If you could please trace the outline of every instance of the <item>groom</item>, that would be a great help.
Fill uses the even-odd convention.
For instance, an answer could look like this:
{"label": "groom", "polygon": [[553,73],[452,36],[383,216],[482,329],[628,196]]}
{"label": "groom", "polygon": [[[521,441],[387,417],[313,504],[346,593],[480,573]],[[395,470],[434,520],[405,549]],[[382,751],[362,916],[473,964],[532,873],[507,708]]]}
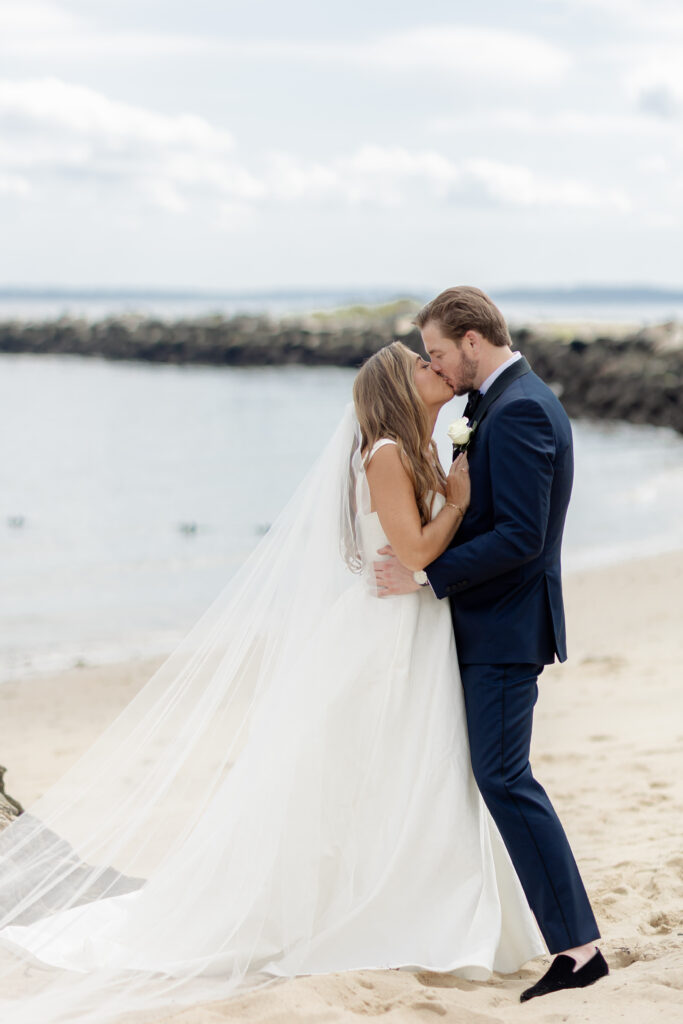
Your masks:
{"label": "groom", "polygon": [[465,699],[473,771],[484,800],[500,832],[550,952],[559,954],[541,981],[521,994],[522,1001],[556,990],[589,985],[608,973],[608,966],[594,943],[600,934],[564,830],[546,794],[533,775],[529,761],[533,708],[538,695],[537,680],[545,664],[567,660],[559,551],[573,479],[572,435],[569,421],[558,399],[518,352],[512,352],[508,328],[499,310],[481,290],[460,286],[442,292],[415,317],[434,371],[448,381],[458,395],[470,394],[465,413],[473,429],[467,446],[473,499],[450,548],[426,568],[426,574],[412,574],[394,559],[374,565],[384,595],[403,593],[429,583],[437,596],[450,600]]}

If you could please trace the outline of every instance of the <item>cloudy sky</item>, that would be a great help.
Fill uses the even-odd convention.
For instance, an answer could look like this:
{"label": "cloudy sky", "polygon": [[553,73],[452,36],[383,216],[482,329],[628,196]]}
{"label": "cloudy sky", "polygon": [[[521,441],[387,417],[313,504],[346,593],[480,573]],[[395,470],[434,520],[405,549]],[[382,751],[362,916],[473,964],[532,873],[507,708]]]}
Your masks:
{"label": "cloudy sky", "polygon": [[462,280],[490,287],[620,282],[683,285],[683,3],[679,0],[403,0],[326,4],[316,0],[45,0],[0,0],[0,284],[245,288],[355,286],[436,289]]}

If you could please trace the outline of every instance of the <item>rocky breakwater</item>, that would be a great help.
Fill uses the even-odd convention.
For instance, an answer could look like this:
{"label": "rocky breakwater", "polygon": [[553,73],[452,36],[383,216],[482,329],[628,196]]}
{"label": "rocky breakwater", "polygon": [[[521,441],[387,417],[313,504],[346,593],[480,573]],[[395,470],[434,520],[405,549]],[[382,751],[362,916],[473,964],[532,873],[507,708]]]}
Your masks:
{"label": "rocky breakwater", "polygon": [[97,322],[64,318],[50,322],[0,322],[0,352],[46,353],[104,357],[108,359],[171,363],[193,363],[240,366],[297,364],[356,366],[392,338],[393,319],[390,326],[383,318],[369,318],[362,323],[357,319],[332,321],[310,318],[299,320],[285,319],[278,321],[258,316],[206,317],[189,320],[165,321],[128,315],[108,318]]}
{"label": "rocky breakwater", "polygon": [[[379,348],[397,337],[416,351],[421,351],[420,335],[411,323],[418,305],[406,299],[383,307],[362,307],[305,317],[274,319],[261,316],[210,317],[170,321],[135,315],[117,316],[95,322],[68,318],[47,322],[0,322],[0,352],[63,354],[178,364],[195,363],[228,366],[246,366],[300,364],[356,367]],[[535,370],[555,388],[570,416],[620,420],[666,426],[683,433],[683,324],[673,324],[600,334],[590,328],[523,327],[512,330],[514,344],[526,355]]]}
{"label": "rocky breakwater", "polygon": [[646,328],[621,336],[572,337],[568,339],[548,338],[541,329],[523,328],[512,332],[515,344],[526,356],[537,373],[552,385],[570,416],[624,421],[668,427],[683,434],[683,324],[670,323]]}

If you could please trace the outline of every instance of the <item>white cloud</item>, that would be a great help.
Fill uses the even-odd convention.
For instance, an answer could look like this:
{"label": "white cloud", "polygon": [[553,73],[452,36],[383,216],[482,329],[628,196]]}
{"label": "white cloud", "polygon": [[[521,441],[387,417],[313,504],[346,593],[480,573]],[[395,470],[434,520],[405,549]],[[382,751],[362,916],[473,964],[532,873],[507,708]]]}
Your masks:
{"label": "white cloud", "polygon": [[574,13],[577,6],[605,14],[618,23],[621,28],[634,28],[643,33],[669,36],[673,33],[683,32],[683,11],[680,0],[542,0],[547,4],[572,8]]}
{"label": "white cloud", "polygon": [[434,151],[412,151],[399,147],[364,146],[351,155],[339,157],[325,164],[311,164],[280,154],[266,177],[268,195],[280,199],[334,201],[354,205],[365,203],[380,207],[398,207],[402,204],[431,202],[483,206],[524,207],[549,207],[578,209],[611,208],[621,212],[629,208],[629,200],[622,190],[596,188],[588,183],[567,178],[557,180],[537,174],[524,166],[481,158],[453,161]]}
{"label": "white cloud", "polygon": [[453,160],[438,151],[367,145],[328,160],[305,159],[288,153],[268,153],[254,167],[237,155],[231,134],[191,114],[169,115],[115,101],[91,89],[53,79],[23,81],[0,81],[0,162],[5,192],[26,195],[90,184],[102,190],[113,189],[175,214],[190,210],[203,199],[218,204],[225,222],[238,223],[242,211],[268,204],[399,207],[403,203],[490,205],[513,207],[608,208],[623,210],[629,205],[625,195],[614,190],[601,190],[586,182],[569,178],[553,179],[516,164],[481,158]]}
{"label": "white cloud", "polygon": [[477,27],[443,25],[423,28],[388,36],[367,47],[367,55],[371,62],[394,67],[428,70],[433,69],[452,74],[474,74],[481,75],[483,71],[495,81],[502,80],[546,81],[559,77],[568,69],[570,62],[568,55],[556,45],[530,34]]}
{"label": "white cloud", "polygon": [[12,57],[42,56],[77,57],[108,56],[132,56],[149,57],[158,53],[179,54],[210,48],[212,44],[211,39],[163,32],[133,32],[110,28],[104,31],[97,28],[96,22],[77,16],[57,3],[28,0],[0,0],[0,53]]}
{"label": "white cloud", "polygon": [[476,191],[483,190],[484,195],[504,205],[527,207],[556,207],[574,209],[598,209],[611,208],[625,213],[631,206],[628,196],[620,189],[602,189],[585,182],[568,178],[559,180],[538,175],[524,166],[512,165],[489,160],[479,159],[467,161],[464,170],[465,180],[469,180]]}
{"label": "white cloud", "polygon": [[24,178],[19,175],[11,174],[5,174],[0,171],[0,195],[28,196],[31,191],[29,182]]}
{"label": "white cloud", "polygon": [[[622,90],[622,98],[631,103],[631,109],[644,115],[641,121],[633,123],[635,129],[642,131],[644,119],[674,119],[683,113],[683,0],[543,0],[546,5],[569,9],[576,19],[584,22],[585,37],[579,45],[584,65],[589,67],[595,80],[601,79],[606,85],[617,82]],[[596,33],[586,14],[605,15],[605,25]]]}
{"label": "white cloud", "polygon": [[569,67],[570,59],[561,48],[532,34],[463,25],[448,24],[418,27],[406,31],[384,35],[372,40],[353,42],[311,42],[301,43],[284,40],[245,41],[235,45],[243,52],[253,56],[291,58],[327,65],[331,62],[360,65],[373,71],[410,72],[455,77],[486,74],[494,82],[502,80],[526,82],[547,81],[560,77]]}
{"label": "white cloud", "polygon": [[278,154],[273,158],[266,174],[269,194],[280,199],[295,200],[310,198],[325,202],[340,202],[351,205],[370,204],[382,207],[398,206],[411,188],[426,190],[430,198],[445,199],[458,175],[457,169],[441,154],[426,152],[412,152],[399,147],[390,148],[366,145],[349,155],[342,156],[323,163],[306,161],[287,154]]}
{"label": "white cloud", "polygon": [[658,134],[669,129],[665,125],[639,113],[622,114],[570,109],[559,110],[546,114],[526,108],[494,108],[482,112],[434,117],[427,122],[427,129],[435,135],[447,136],[508,131],[517,135],[536,136],[540,138],[551,136],[564,136],[608,138],[614,136],[632,137],[637,134]]}
{"label": "white cloud", "polygon": [[639,169],[648,175],[669,175],[673,169],[670,161],[662,155],[658,153],[643,155],[638,162]]}
{"label": "white cloud", "polygon": [[50,2],[33,2],[33,0],[4,0],[0,6],[0,36],[5,37],[11,35],[16,39],[21,37],[28,38],[52,32],[71,31],[79,25],[78,19],[58,5]]}
{"label": "white cloud", "polygon": [[490,28],[454,24],[418,26],[410,30],[350,41],[332,41],[328,38],[306,41],[268,36],[238,39],[228,36],[158,31],[145,32],[114,29],[100,30],[95,20],[77,18],[54,3],[37,3],[28,0],[20,4],[13,1],[0,10],[0,53],[10,56],[53,56],[92,59],[94,55],[105,58],[198,55],[230,56],[234,60],[284,61],[291,63],[307,63],[319,68],[360,67],[375,73],[405,74],[415,72],[452,78],[485,73],[494,82],[543,82],[558,79],[567,69],[571,61],[562,48],[534,34]]}
{"label": "white cloud", "polygon": [[625,74],[626,89],[642,111],[665,118],[673,118],[683,113],[683,49],[673,54],[663,51],[645,58],[640,64]]}
{"label": "white cloud", "polygon": [[[112,100],[95,90],[50,78],[37,80],[17,81],[0,80],[0,168],[15,182],[35,180],[34,190],[66,186],[67,180],[89,181],[104,188],[129,186],[146,200],[165,209],[180,211],[186,207],[186,195],[193,190],[225,192],[251,199],[261,194],[258,183],[232,160],[233,139],[229,133],[192,114],[169,115]],[[27,194],[28,186],[21,190],[15,183],[16,194]]]}
{"label": "white cloud", "polygon": [[0,116],[16,127],[39,130],[57,130],[73,137],[84,137],[112,149],[127,145],[158,147],[185,147],[215,153],[225,152],[233,147],[230,134],[214,127],[203,118],[190,114],[166,115],[133,105],[111,100],[98,91],[83,86],[66,83],[55,77],[25,81],[0,80]]}

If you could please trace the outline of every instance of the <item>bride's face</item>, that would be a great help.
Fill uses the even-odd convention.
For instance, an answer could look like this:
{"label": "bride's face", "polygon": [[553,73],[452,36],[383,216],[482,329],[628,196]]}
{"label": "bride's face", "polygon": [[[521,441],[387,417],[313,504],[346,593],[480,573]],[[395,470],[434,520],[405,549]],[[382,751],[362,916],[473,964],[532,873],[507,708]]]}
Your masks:
{"label": "bride's face", "polygon": [[454,397],[454,389],[448,382],[434,371],[430,363],[417,356],[414,371],[414,380],[416,388],[426,406],[430,408],[439,408]]}

